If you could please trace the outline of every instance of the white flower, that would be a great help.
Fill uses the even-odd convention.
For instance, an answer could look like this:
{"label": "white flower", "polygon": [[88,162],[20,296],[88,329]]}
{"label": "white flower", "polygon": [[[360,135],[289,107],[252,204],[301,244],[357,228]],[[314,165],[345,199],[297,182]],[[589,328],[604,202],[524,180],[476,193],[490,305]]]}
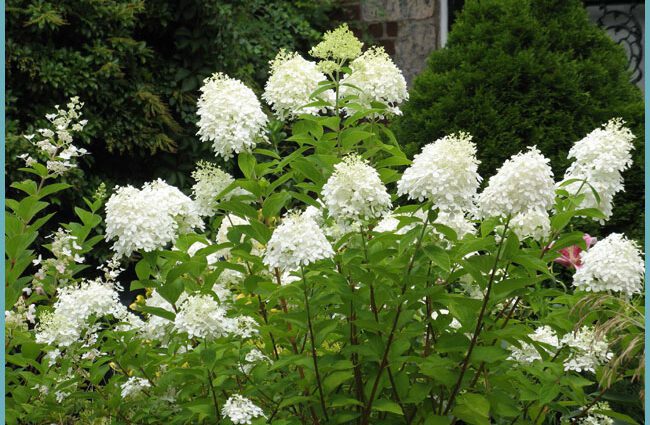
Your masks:
{"label": "white flower", "polygon": [[253,349],[248,353],[246,354],[245,359],[247,362],[251,363],[261,361],[270,361],[270,358],[262,353],[259,349]]}
{"label": "white flower", "polygon": [[519,239],[524,239],[530,237],[537,241],[540,241],[549,236],[551,229],[550,218],[548,212],[541,209],[534,208],[527,211],[518,213],[511,219],[510,224],[512,231],[516,234]]}
{"label": "white flower", "polygon": [[187,297],[181,304],[178,312],[175,317],[174,326],[178,332],[183,332],[187,333],[190,339],[196,337],[201,338],[214,339],[228,335],[232,329],[232,320],[226,317],[227,309],[212,297],[208,295],[193,295]]}
{"label": "white flower", "polygon": [[400,227],[400,219],[404,220],[405,218],[417,219],[422,222],[426,219],[426,211],[418,210],[413,213],[402,213],[392,212],[385,214],[373,229],[373,231],[381,233],[394,233],[398,235],[403,235],[415,227],[418,223],[417,221],[413,222],[413,220],[408,221],[407,223]]}
{"label": "white flower", "polygon": [[199,161],[197,165],[197,169],[192,172],[192,177],[196,182],[192,187],[192,192],[198,209],[198,213],[202,216],[211,216],[216,212],[217,197],[221,192],[234,182],[234,178],[229,174],[223,171],[217,166],[211,163],[204,161]]}
{"label": "white flower", "polygon": [[[188,255],[191,257],[195,256],[198,251],[212,244],[207,240],[208,244],[198,241],[191,244],[187,250]],[[215,264],[219,261],[219,256],[217,253],[213,253],[206,256],[207,264],[211,266]]]}
{"label": "white flower", "polygon": [[255,147],[256,143],[266,141],[265,128],[268,120],[262,109],[259,101],[252,90],[244,85],[241,81],[231,78],[221,73],[217,73],[204,80],[204,84],[200,89],[202,93],[197,103],[199,119],[198,123],[199,129],[198,134],[202,142],[212,141],[214,152],[226,159],[232,158],[233,154],[249,151]]}
{"label": "white flower", "polygon": [[251,420],[258,417],[265,417],[263,410],[254,404],[248,399],[238,394],[234,394],[227,399],[222,409],[222,415],[227,416],[235,425],[244,424],[252,424]]}
{"label": "white flower", "polygon": [[323,36],[323,40],[311,49],[309,53],[314,57],[324,59],[333,59],[339,61],[351,60],[357,57],[361,54],[362,42],[358,40],[350,30],[347,24],[343,24],[334,30],[326,32]]}
{"label": "white flower", "polygon": [[98,279],[93,281],[83,281],[79,284],[66,287],[60,287],[57,292],[58,300],[53,304],[54,310],[41,315],[40,321],[36,327],[36,342],[62,347],[66,347],[80,340],[81,334],[92,326],[87,320],[92,316],[100,317],[111,315],[119,319],[125,318],[128,312],[125,306],[120,303],[118,294],[112,284],[108,284]]}
{"label": "white flower", "polygon": [[614,425],[614,419],[603,414],[594,412],[595,411],[607,411],[612,410],[607,402],[600,402],[592,406],[588,415],[579,419],[576,423],[578,425]]}
{"label": "white flower", "polygon": [[[580,206],[584,208],[599,208],[608,219],[611,215],[613,199],[615,194],[623,189],[623,180],[621,173],[629,168],[632,163],[631,150],[635,148],[632,143],[635,137],[629,129],[624,126],[625,122],[619,118],[614,118],[601,127],[594,130],[583,139],[575,143],[569,152],[568,158],[576,159],[566,171],[563,182],[574,179],[580,180],[568,184],[563,187],[571,194],[581,193],[587,195]],[[600,198],[600,202],[594,197],[590,185],[597,192]]]}
{"label": "white flower", "polygon": [[[358,99],[350,100],[354,104],[359,104],[368,109],[372,107],[371,102],[379,102],[389,106],[385,113],[402,114],[398,106],[409,97],[405,80],[402,73],[382,47],[372,47],[350,63],[351,73],[345,76],[341,82],[341,94],[345,96],[356,95]],[[350,115],[356,112],[356,108],[347,105],[345,110]]]}
{"label": "white flower", "polygon": [[[227,214],[223,219],[218,230],[216,238],[216,243],[218,244],[233,243],[228,239],[228,234],[232,231],[234,227],[251,225],[247,219],[236,216],[232,214]],[[252,247],[251,250],[251,254],[256,256],[261,255],[262,245],[257,240],[251,240]],[[221,256],[227,259],[231,259],[231,247],[225,247],[214,254]],[[241,234],[239,242],[243,242],[245,238],[245,234]]]}
{"label": "white flower", "polygon": [[54,350],[47,352],[44,357],[49,360],[48,361],[48,366],[52,366],[57,363],[56,362],[59,357],[61,357],[61,351],[58,349],[54,349]]}
{"label": "white flower", "polygon": [[[510,346],[509,349],[511,353],[509,360],[514,360],[521,363],[531,363],[542,358],[539,351],[539,346],[547,353],[551,352],[548,347],[537,345],[533,345],[532,343],[522,342],[520,348],[514,346]],[[552,346],[556,351],[560,344],[559,340],[554,330],[548,326],[541,326],[528,336],[532,341]]]}
{"label": "white flower", "polygon": [[181,304],[178,312],[175,317],[174,326],[177,331],[183,333],[187,333],[189,338],[204,338],[211,340],[234,334],[244,338],[248,338],[257,332],[256,327],[256,322],[251,318],[246,316],[231,318],[226,316],[227,310],[227,305],[216,300],[211,295],[189,295]]}
{"label": "white flower", "polygon": [[25,165],[26,167],[30,167],[37,163],[38,161],[26,153],[19,155],[17,157],[25,161]]}
{"label": "white flower", "polygon": [[241,368],[244,373],[247,374],[252,370],[256,363],[260,362],[264,362],[272,364],[273,362],[268,356],[264,355],[261,351],[254,347],[250,352],[246,354],[245,358],[246,364],[240,365]]}
{"label": "white flower", "polygon": [[287,271],[283,273],[282,274],[280,278],[280,285],[284,286],[302,280],[302,278],[298,275],[294,273]]}
{"label": "white flower", "polygon": [[[458,239],[462,239],[466,235],[471,234],[475,234],[476,232],[475,224],[468,220],[463,212],[453,212],[444,210],[440,210],[433,224],[441,224],[449,227],[456,232]],[[434,229],[434,232],[444,238],[443,234]]]}
{"label": "white flower", "polygon": [[330,216],[338,220],[344,220],[354,222],[361,220],[381,217],[391,207],[391,199],[376,170],[367,163],[367,161],[356,155],[350,155],[334,166],[335,170],[323,187],[322,192],[323,199]]}
{"label": "white flower", "polygon": [[332,247],[316,222],[310,217],[293,213],[289,213],[274,231],[267,245],[263,260],[264,264],[272,268],[278,268],[282,271],[293,271],[322,259],[331,258],[334,254]]}
{"label": "white flower", "polygon": [[[309,205],[304,211],[302,214],[304,217],[308,217],[314,220],[314,221],[320,225],[322,225],[324,222],[323,212],[322,208],[318,208],[312,205]],[[322,204],[320,200],[318,202]]]}
{"label": "white flower", "polygon": [[481,178],[477,172],[479,162],[476,158],[476,147],[470,134],[461,132],[447,136],[425,146],[420,153],[416,155],[411,166],[407,168],[397,185],[399,195],[407,194],[409,199],[416,199],[420,201],[427,199],[433,203],[435,208],[442,210],[460,210],[467,211],[473,208],[473,201],[480,183]]}
{"label": "white flower", "polygon": [[137,396],[139,394],[144,390],[151,387],[151,385],[148,380],[142,378],[136,377],[131,377],[121,385],[121,397],[124,399]]}
{"label": "white flower", "polygon": [[[153,340],[162,340],[167,335],[168,335],[172,326],[172,322],[163,317],[151,314],[141,327],[141,333],[145,338]],[[174,307],[155,290],[153,290],[150,296],[145,301],[145,306],[150,307],[160,308],[174,313]],[[177,301],[177,305],[180,305],[187,297],[187,293],[182,293]]]}
{"label": "white flower", "polygon": [[[445,316],[450,316],[450,312],[446,309],[441,309],[437,311],[433,311],[431,314],[431,318],[434,320],[438,320],[437,319],[440,315]],[[451,324],[450,322],[449,328],[456,330],[461,329],[462,325],[456,318],[452,316]]]}
{"label": "white flower", "polygon": [[282,49],[271,63],[271,74],[265,86],[265,90],[262,97],[272,108],[279,119],[283,120],[304,113],[317,115],[322,108],[318,107],[303,107],[317,100],[324,100],[332,103],[334,99],[334,94],[331,89],[321,93],[311,100],[310,95],[319,88],[319,83],[326,80],[325,75],[319,71],[315,63],[306,60],[296,53],[289,53]]}
{"label": "white flower", "polygon": [[581,267],[577,269],[574,275],[574,285],[580,289],[592,292],[620,292],[628,296],[642,292],[645,268],[641,252],[635,242],[627,239],[621,234],[614,233],[597,243],[588,250],[581,252]]}
{"label": "white flower", "polygon": [[106,240],[117,239],[113,245],[113,249],[118,256],[130,255],[133,251],[140,250],[147,252],[165,247],[169,243],[175,241],[179,234],[189,233],[194,227],[202,229],[204,225],[193,201],[179,190],[159,179],[150,183],[146,183],[140,191],[132,186],[121,187],[111,196],[106,205]]}
{"label": "white flower", "polygon": [[531,147],[527,152],[514,155],[504,163],[497,173],[489,179],[487,188],[478,197],[478,203],[481,217],[513,216],[534,209],[547,211],[552,208],[555,197],[555,187],[552,170],[549,165],[549,160],[542,155],[536,147]]}
{"label": "white flower", "polygon": [[224,268],[222,272],[219,274],[218,279],[219,284],[225,287],[231,287],[236,286],[244,281],[245,277],[245,274],[237,270],[229,268]]}
{"label": "white flower", "polygon": [[235,318],[234,327],[231,332],[244,339],[252,337],[254,335],[259,333],[257,326],[257,322],[252,317],[246,316],[240,316]]}
{"label": "white flower", "polygon": [[400,222],[394,213],[388,213],[381,219],[373,229],[373,231],[380,233],[386,233],[395,232],[398,234],[403,234],[408,231],[407,226],[402,226],[404,227],[398,229]]}
{"label": "white flower", "polygon": [[564,371],[572,370],[578,372],[586,371],[595,372],[595,368],[606,363],[613,357],[613,353],[609,351],[608,342],[603,335],[596,335],[593,329],[583,326],[579,331],[569,333],[564,336],[560,342],[563,345],[568,346],[571,350],[569,357],[564,361]]}

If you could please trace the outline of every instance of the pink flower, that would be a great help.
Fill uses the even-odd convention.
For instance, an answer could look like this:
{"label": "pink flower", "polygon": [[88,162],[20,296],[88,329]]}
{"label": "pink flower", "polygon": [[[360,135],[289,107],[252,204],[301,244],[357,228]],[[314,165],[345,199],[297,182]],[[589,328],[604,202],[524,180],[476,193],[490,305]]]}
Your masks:
{"label": "pink flower", "polygon": [[[582,266],[581,261],[581,255],[582,249],[579,245],[574,245],[569,247],[558,250],[561,256],[555,259],[555,262],[564,266],[571,269],[577,269]],[[586,244],[587,250],[597,242],[597,238],[591,236],[587,234],[584,234],[583,238]]]}

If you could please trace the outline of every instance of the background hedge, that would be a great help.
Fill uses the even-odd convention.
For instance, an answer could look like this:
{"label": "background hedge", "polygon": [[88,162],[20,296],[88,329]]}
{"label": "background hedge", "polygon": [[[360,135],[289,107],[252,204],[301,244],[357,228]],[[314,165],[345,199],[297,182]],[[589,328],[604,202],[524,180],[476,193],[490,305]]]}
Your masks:
{"label": "background hedge", "polygon": [[403,117],[395,123],[394,129],[410,155],[418,152],[420,147],[448,133],[463,130],[472,133],[479,147],[480,171],[484,177],[490,176],[511,154],[535,144],[551,159],[556,177],[560,179],[569,162],[566,157],[571,145],[596,127],[613,117],[620,116],[626,120],[637,137],[633,168],[625,174],[626,192],[616,195],[614,213],[604,232],[623,231],[632,237],[642,239],[644,218],[643,208],[644,190],[643,170],[644,116],[643,96],[639,88],[630,83],[625,53],[605,33],[590,22],[583,4],[577,0],[468,0],[454,25],[445,48],[432,53],[425,71],[415,79]]}
{"label": "background hedge", "polygon": [[[195,136],[195,103],[202,80],[216,71],[226,72],[258,90],[267,77],[268,63],[281,47],[304,52],[332,24],[328,16],[334,8],[333,1],[249,0],[204,1],[198,0],[103,0],[9,0],[6,5],[7,151],[8,170],[15,170],[19,165],[14,157],[30,147],[19,135],[32,132],[57,103],[64,104],[70,96],[77,95],[86,103],[84,114],[89,121],[84,142],[91,155],[86,157],[82,170],[92,168],[92,172],[84,176],[78,173],[76,183],[83,192],[90,193],[101,180],[116,184],[137,183],[163,175],[171,184],[187,187],[191,182],[186,181],[198,158],[215,156]],[[7,177],[8,183],[21,176],[12,171]]]}

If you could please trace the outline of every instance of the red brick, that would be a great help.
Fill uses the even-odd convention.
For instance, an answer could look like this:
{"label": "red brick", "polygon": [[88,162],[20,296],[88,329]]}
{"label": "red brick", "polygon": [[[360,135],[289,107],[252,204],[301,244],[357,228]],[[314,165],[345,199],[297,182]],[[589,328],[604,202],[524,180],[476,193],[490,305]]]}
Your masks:
{"label": "red brick", "polygon": [[391,22],[386,22],[386,35],[389,37],[396,37],[398,34],[398,22],[394,21],[389,21]]}
{"label": "red brick", "polygon": [[346,20],[360,20],[361,18],[361,8],[360,4],[350,4],[352,5],[348,5],[344,6],[344,13]]}
{"label": "red brick", "polygon": [[388,55],[393,56],[395,53],[395,45],[393,40],[383,39],[385,40],[379,40],[379,44],[383,46],[385,50]]}
{"label": "red brick", "polygon": [[372,37],[377,38],[381,38],[383,35],[383,24],[381,23],[373,23],[375,24],[370,24],[368,27],[368,31]]}

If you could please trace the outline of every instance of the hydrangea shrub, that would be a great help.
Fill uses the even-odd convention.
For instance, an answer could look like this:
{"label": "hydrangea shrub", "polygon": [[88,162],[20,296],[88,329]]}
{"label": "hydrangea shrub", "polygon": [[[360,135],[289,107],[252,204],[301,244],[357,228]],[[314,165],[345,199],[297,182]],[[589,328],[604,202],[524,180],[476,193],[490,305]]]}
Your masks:
{"label": "hydrangea shrub", "polygon": [[[256,96],[241,82],[219,73],[205,80],[199,105],[198,142],[209,143],[217,156],[235,159],[242,176],[236,179],[213,164],[200,162],[192,177],[197,181],[190,197],[161,179],[139,187],[120,187],[108,196],[102,188],[76,212],[80,222],[62,223],[43,254],[35,243],[39,228],[52,217],[51,197],[68,186],[56,182],[82,152],[74,148],[71,129],[82,131],[79,101],[71,101],[72,116],[61,109],[51,119],[53,127],[26,137],[38,146],[41,157],[24,157],[25,169],[37,178],[12,184],[26,196],[7,202],[7,418],[13,423],[170,424],[205,423],[242,424],[496,424],[636,422],[607,405],[608,389],[619,380],[640,376],[643,365],[643,256],[636,244],[618,233],[596,242],[573,225],[578,217],[607,221],[612,200],[598,192],[621,189],[621,173],[629,166],[632,135],[615,119],[576,143],[571,166],[562,180],[554,176],[548,159],[534,147],[515,153],[489,179],[479,176],[475,142],[469,133],[457,132],[431,142],[411,161],[385,124],[397,114],[407,97],[402,73],[379,48],[366,49],[344,25],[326,35],[311,51],[315,63],[288,51],[277,54],[263,97],[277,117],[266,117]],[[85,255],[101,243],[110,244],[113,255],[102,264],[86,264]],[[129,308],[118,299],[125,287],[143,292]],[[125,268],[133,268],[135,279],[126,280]]]}

